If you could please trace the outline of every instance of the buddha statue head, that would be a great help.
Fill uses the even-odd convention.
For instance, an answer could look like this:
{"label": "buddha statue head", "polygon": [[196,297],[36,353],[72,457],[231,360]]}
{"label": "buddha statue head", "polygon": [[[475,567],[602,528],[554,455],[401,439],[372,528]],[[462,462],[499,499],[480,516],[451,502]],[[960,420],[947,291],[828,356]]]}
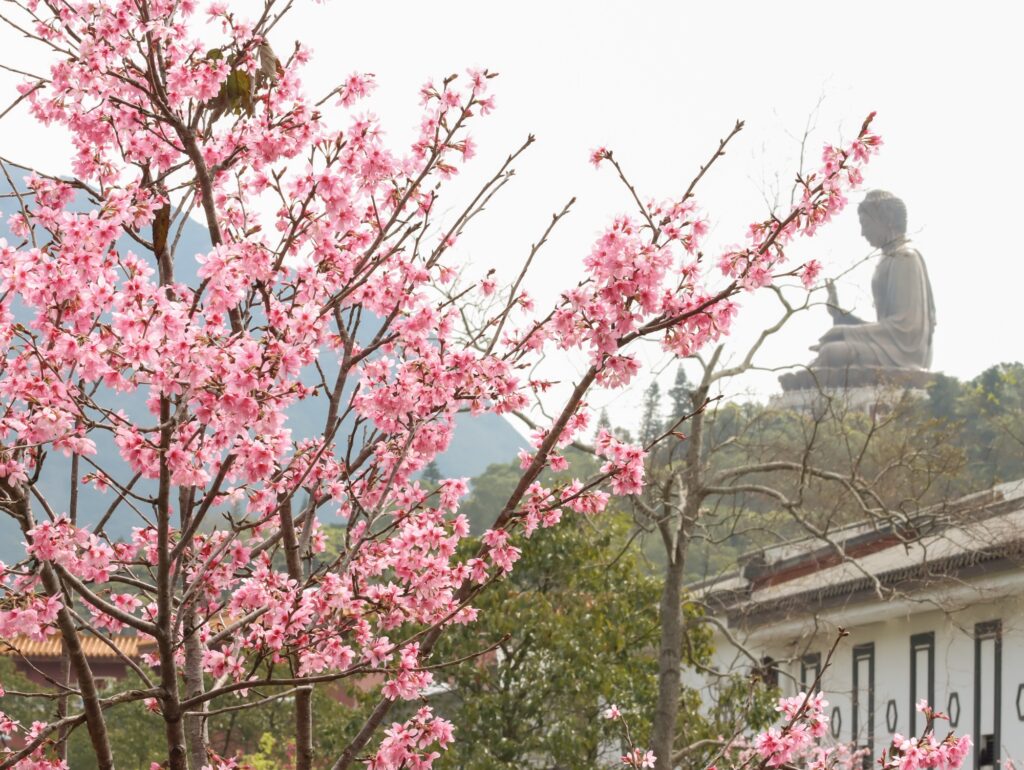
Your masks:
{"label": "buddha statue head", "polygon": [[862,235],[874,248],[882,248],[900,241],[905,237],[907,226],[907,211],[903,201],[891,193],[881,190],[872,190],[867,193],[865,198],[858,207]]}

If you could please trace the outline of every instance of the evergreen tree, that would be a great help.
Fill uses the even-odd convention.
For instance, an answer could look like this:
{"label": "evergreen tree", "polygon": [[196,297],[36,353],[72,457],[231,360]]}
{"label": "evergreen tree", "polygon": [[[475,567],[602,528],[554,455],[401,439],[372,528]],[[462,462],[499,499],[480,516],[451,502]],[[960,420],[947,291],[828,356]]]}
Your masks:
{"label": "evergreen tree", "polygon": [[692,394],[693,386],[688,379],[684,366],[680,365],[677,370],[674,385],[668,392],[671,408],[671,412],[668,417],[668,424],[673,424],[682,416],[690,413],[693,409]]}
{"label": "evergreen tree", "polygon": [[661,397],[658,382],[654,379],[645,392],[643,406],[643,412],[639,431],[640,443],[645,446],[649,445],[661,432],[662,425],[661,416]]}
{"label": "evergreen tree", "polygon": [[425,486],[435,487],[439,484],[443,477],[436,460],[431,460],[422,471],[421,479],[421,483]]}

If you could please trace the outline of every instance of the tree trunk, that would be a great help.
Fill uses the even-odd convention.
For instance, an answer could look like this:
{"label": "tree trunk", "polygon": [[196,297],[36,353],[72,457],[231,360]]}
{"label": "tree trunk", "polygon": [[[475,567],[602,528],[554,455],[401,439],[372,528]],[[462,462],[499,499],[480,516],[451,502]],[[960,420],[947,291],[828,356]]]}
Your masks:
{"label": "tree trunk", "polygon": [[180,698],[174,640],[174,617],[172,564],[171,513],[170,503],[171,485],[170,471],[167,457],[172,437],[170,402],[167,396],[161,396],[160,401],[160,444],[159,479],[156,508],[157,518],[157,565],[156,576],[157,596],[156,637],[159,656],[162,716],[164,720],[168,752],[168,770],[188,770],[188,757]]}
{"label": "tree trunk", "polygon": [[661,630],[658,677],[658,699],[652,728],[651,749],[656,756],[655,770],[669,770],[672,766],[672,755],[681,688],[681,661],[683,638],[685,632],[682,605],[682,592],[685,560],[673,560],[666,568],[659,613]]}
{"label": "tree trunk", "polygon": [[[96,761],[98,770],[114,770],[114,760],[109,742],[107,731],[90,665],[81,646],[74,619],[66,607],[62,606],[57,616],[57,623],[68,650],[69,663],[76,673],[77,685],[82,697],[88,731]],[[58,577],[49,563],[44,562],[41,572],[43,585],[49,595],[61,595],[61,588]]]}
{"label": "tree trunk", "polygon": [[[194,630],[195,616],[194,609],[189,608],[186,612],[183,624],[185,632],[184,649],[185,657],[183,671],[185,694],[186,700],[203,694],[204,688],[202,665],[202,645],[199,639],[198,631]],[[207,747],[209,743],[208,725],[205,717],[201,714],[184,715],[184,731],[191,770],[198,770],[208,763]],[[201,712],[206,710],[205,703],[195,709]]]}
{"label": "tree trunk", "polygon": [[[313,754],[312,689],[297,691],[294,702],[295,712],[296,770],[311,770],[313,762]],[[299,549],[292,514],[291,501],[287,500],[281,507],[280,518],[286,561],[289,577],[295,581],[297,586],[301,586],[303,578]],[[297,675],[299,667],[298,656],[293,654],[291,660],[293,675]]]}
{"label": "tree trunk", "polygon": [[[203,649],[197,626],[197,615],[194,601],[179,610],[182,614],[184,662],[182,671],[185,699],[194,699],[206,692],[202,665]],[[208,763],[209,732],[207,718],[204,713],[208,709],[205,702],[193,709],[200,713],[183,715],[183,726],[190,769],[199,770]],[[178,502],[182,532],[189,532],[193,527],[192,487],[180,486],[178,490]],[[186,548],[180,558],[186,563],[192,556],[192,548]],[[187,570],[181,570],[182,590],[187,590]]]}
{"label": "tree trunk", "polygon": [[[165,735],[168,747],[168,766],[170,770],[188,770],[188,763],[184,730],[180,702],[177,696],[177,683],[174,677],[175,668],[161,664],[161,685],[168,695],[161,699],[161,704],[165,726]],[[166,660],[173,654],[167,645],[161,657],[162,661]],[[167,675],[162,674],[165,668],[170,670]]]}
{"label": "tree trunk", "polygon": [[[703,477],[703,431],[704,411],[698,411],[693,418],[683,467],[680,472],[673,472],[663,491],[663,522],[660,526],[666,550],[667,563],[660,607],[661,637],[659,655],[659,689],[654,721],[652,726],[651,749],[656,757],[655,770],[671,770],[681,689],[681,660],[686,630],[682,603],[684,590],[686,554],[700,511]],[[708,392],[708,373],[692,396],[692,404],[705,404]]]}
{"label": "tree trunk", "polygon": [[[44,561],[41,565],[40,573],[41,581],[47,595],[60,597],[63,603],[57,614],[57,625],[62,637],[62,648],[66,653],[69,669],[73,670],[82,699],[87,729],[96,761],[96,767],[100,770],[113,770],[114,763],[105,722],[90,664],[84,653],[74,618],[67,607],[61,582],[51,563]],[[0,487],[7,498],[16,502],[15,515],[27,540],[29,531],[34,527],[34,519],[27,498],[27,489],[11,487],[4,481]]]}
{"label": "tree trunk", "polygon": [[[68,689],[71,684],[71,662],[67,643],[62,640],[61,670],[59,681]],[[69,729],[63,727],[58,734],[56,753],[58,758],[66,761],[68,751],[67,740],[69,733]],[[66,690],[59,695],[57,702],[57,717],[59,721],[68,715],[68,704],[69,698]]]}

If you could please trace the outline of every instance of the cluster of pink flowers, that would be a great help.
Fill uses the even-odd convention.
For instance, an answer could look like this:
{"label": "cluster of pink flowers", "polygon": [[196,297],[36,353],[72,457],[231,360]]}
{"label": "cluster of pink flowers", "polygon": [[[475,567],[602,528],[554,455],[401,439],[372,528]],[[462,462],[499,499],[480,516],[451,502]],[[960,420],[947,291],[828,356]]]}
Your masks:
{"label": "cluster of pink flowers", "polygon": [[[12,735],[12,734],[18,726],[18,722],[5,713],[0,710],[0,733],[6,738]],[[2,686],[0,686],[0,698],[5,696],[6,692]]]}
{"label": "cluster of pink flowers", "polygon": [[9,639],[21,635],[37,641],[56,633],[55,622],[62,603],[56,596],[29,595],[24,601],[23,606],[0,610],[0,637]]}
{"label": "cluster of pink flowers", "polygon": [[812,770],[854,770],[860,766],[866,750],[854,750],[843,744],[827,746],[821,744],[821,739],[827,735],[829,718],[825,713],[828,703],[822,692],[812,693],[799,692],[796,696],[779,698],[776,708],[783,720],[780,725],[771,727],[755,736],[750,743],[738,742],[732,747],[742,757],[758,757],[766,767],[806,766]]}
{"label": "cluster of pink flowers", "polygon": [[28,532],[27,552],[39,559],[57,564],[86,581],[107,582],[114,568],[113,563],[116,557],[114,548],[87,530],[74,527],[66,517],[60,517],[55,522],[44,521]]}
{"label": "cluster of pink flowers", "polygon": [[[823,710],[829,705],[820,692],[811,695],[802,693],[790,698],[780,698],[777,708],[784,718],[783,723],[758,734],[749,747],[736,745],[741,757],[758,756],[767,767],[806,766],[812,770],[851,770],[859,766],[865,750],[852,750],[846,745],[822,746],[818,740],[826,735],[828,719]],[[956,736],[951,732],[941,739],[934,734],[935,719],[949,719],[944,715],[933,710],[922,700],[916,706],[926,717],[926,728],[920,737],[906,737],[895,733],[890,747],[882,753],[879,762],[881,767],[896,770],[959,770],[969,753],[972,743],[970,736]]]}
{"label": "cluster of pink flowers", "polygon": [[624,733],[623,737],[629,746],[629,751],[620,757],[623,766],[637,769],[644,768],[654,768],[657,756],[652,751],[635,746],[626,721],[618,705],[612,704],[602,713],[605,719],[620,722]]}
{"label": "cluster of pink flowers", "polygon": [[[16,737],[30,745],[38,740],[48,726],[46,722],[36,721],[27,729],[4,712],[0,711],[0,735],[5,743],[11,739]],[[67,761],[48,756],[45,745],[40,742],[36,747],[15,765],[16,770],[68,770]],[[4,688],[0,685],[0,699],[6,695]]]}
{"label": "cluster of pink flowers", "polygon": [[601,466],[601,472],[610,474],[612,492],[617,495],[626,495],[639,493],[643,489],[645,468],[644,461],[646,454],[641,447],[621,442],[604,429],[600,429],[595,444],[595,450],[598,455],[609,460]]}
{"label": "cluster of pink flowers", "polygon": [[653,768],[655,765],[656,757],[652,751],[637,748],[622,757],[622,764],[631,768]]}
{"label": "cluster of pink flowers", "polygon": [[956,737],[951,732],[941,739],[934,733],[934,722],[939,719],[949,720],[946,715],[933,710],[924,699],[915,706],[926,718],[926,729],[920,737],[905,737],[897,733],[893,737],[892,744],[880,759],[880,765],[884,768],[892,768],[896,770],[958,770],[969,755],[973,744],[971,738],[967,735]]}
{"label": "cluster of pink flowers", "polygon": [[795,758],[807,752],[818,738],[824,736],[827,730],[828,718],[824,712],[828,704],[821,693],[809,694],[802,692],[795,696],[780,699],[776,708],[786,720],[782,726],[772,727],[756,736],[753,747],[769,767],[777,767],[792,764]]}
{"label": "cluster of pink flowers", "polygon": [[434,715],[429,707],[420,708],[414,717],[403,723],[395,723],[386,731],[385,736],[377,752],[367,764],[368,770],[428,770],[440,755],[433,747],[444,750],[453,738],[453,726],[447,721]]}
{"label": "cluster of pink flowers", "polygon": [[802,763],[806,765],[809,770],[859,770],[863,768],[870,751],[866,748],[856,748],[849,744],[843,743],[837,743],[832,746],[817,744],[810,747]]}
{"label": "cluster of pink flowers", "polygon": [[902,770],[920,770],[930,768],[941,770],[958,770],[969,754],[972,744],[970,736],[965,735],[958,738],[950,736],[940,740],[932,733],[928,733],[922,738],[906,738],[898,733],[894,736],[892,745],[884,762],[884,767]]}

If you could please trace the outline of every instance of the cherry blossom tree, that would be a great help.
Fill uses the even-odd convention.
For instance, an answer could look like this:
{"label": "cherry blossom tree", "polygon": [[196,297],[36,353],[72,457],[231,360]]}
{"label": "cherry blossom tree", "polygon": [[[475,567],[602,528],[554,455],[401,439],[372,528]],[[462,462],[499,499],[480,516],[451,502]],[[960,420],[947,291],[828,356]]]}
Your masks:
{"label": "cherry blossom tree", "polygon": [[[163,724],[170,770],[235,767],[212,752],[207,726],[211,716],[281,700],[292,703],[296,767],[428,767],[453,738],[454,726],[416,702],[446,663],[430,656],[444,629],[475,620],[474,597],[511,569],[535,528],[555,525],[563,514],[595,515],[613,495],[637,494],[644,486],[644,450],[601,432],[595,448],[605,461],[598,475],[546,488],[537,481],[545,468],[565,469],[563,449],[588,426],[587,396],[594,388],[625,389],[640,369],[634,348],[646,339],[684,357],[729,333],[741,296],[785,275],[813,280],[821,266],[787,264],[785,248],[832,219],[880,141],[866,122],[851,143],[825,149],[821,169],[799,177],[800,194],[788,213],[753,222],[739,245],[713,257],[701,252],[707,219],[695,200],[697,184],[743,126],[739,122],[685,189],[664,201],[649,201],[635,190],[612,151],[596,149],[591,160],[621,176],[632,212],[613,219],[586,253],[583,274],[550,309],[537,309],[521,287],[537,251],[569,208],[557,213],[520,272],[460,286],[458,237],[509,178],[530,137],[455,215],[443,215],[437,202],[445,184],[475,152],[470,126],[495,107],[486,69],[424,84],[420,133],[410,148],[388,146],[377,120],[352,109],[375,86],[371,75],[353,74],[321,98],[307,95],[299,78],[309,55],[300,44],[280,59],[267,40],[292,2],[266,1],[256,19],[244,19],[219,2],[201,10],[193,0],[18,0],[9,25],[51,53],[48,73],[28,76],[15,100],[43,124],[63,126],[75,150],[70,179],[33,170],[14,191],[20,211],[7,221],[18,242],[0,244],[0,506],[24,533],[24,559],[2,567],[1,638],[61,639],[68,675],[53,685],[57,717],[28,726],[0,718],[6,737],[0,767],[59,768],[69,731],[87,730],[98,768],[115,767],[106,725],[125,704],[145,701]],[[455,415],[525,411],[548,383],[530,378],[538,359],[558,355],[584,355],[588,365],[522,458],[522,476],[470,559],[455,556],[469,526],[459,510],[465,479],[421,483],[418,476],[452,439]],[[379,703],[339,756],[317,757],[312,691],[344,679],[378,683]],[[100,690],[82,642],[96,638],[122,655],[131,675],[111,692]],[[177,249],[182,226],[194,212],[205,223],[211,247],[197,256]],[[324,516],[346,528],[340,555],[322,560]],[[85,493],[105,492],[105,511],[97,523],[79,525]],[[298,404],[319,410],[319,433],[302,436],[291,415]],[[138,636],[147,652],[139,662],[120,652],[115,641],[122,632]],[[70,456],[71,474],[54,482],[57,454]],[[56,483],[68,489],[67,507],[46,492]],[[126,539],[109,534],[114,520],[134,527]],[[405,701],[407,718],[388,724],[394,704]],[[142,414],[125,406],[134,394],[147,403]],[[460,320],[482,311],[472,334]],[[90,202],[85,212],[71,205],[76,195]]]}

